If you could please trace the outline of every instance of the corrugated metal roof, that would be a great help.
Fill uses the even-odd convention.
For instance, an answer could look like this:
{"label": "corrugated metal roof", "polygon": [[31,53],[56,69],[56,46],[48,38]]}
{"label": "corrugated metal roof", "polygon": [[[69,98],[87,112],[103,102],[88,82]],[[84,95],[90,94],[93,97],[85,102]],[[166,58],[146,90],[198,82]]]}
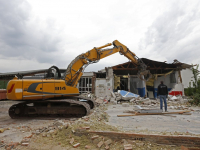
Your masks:
{"label": "corrugated metal roof", "polygon": [[14,72],[0,73],[0,77],[14,76],[18,74],[23,75],[29,75],[33,74],[42,73],[46,72],[48,69],[40,69],[42,70],[37,70],[23,71]]}
{"label": "corrugated metal roof", "polygon": [[[4,73],[0,73],[0,78],[7,77],[14,77],[14,76],[19,74],[23,76],[28,76],[37,74],[41,73],[45,73],[49,70],[47,69],[42,69],[38,70],[34,70],[24,71],[10,72]],[[63,72],[67,69],[60,69],[60,72]]]}

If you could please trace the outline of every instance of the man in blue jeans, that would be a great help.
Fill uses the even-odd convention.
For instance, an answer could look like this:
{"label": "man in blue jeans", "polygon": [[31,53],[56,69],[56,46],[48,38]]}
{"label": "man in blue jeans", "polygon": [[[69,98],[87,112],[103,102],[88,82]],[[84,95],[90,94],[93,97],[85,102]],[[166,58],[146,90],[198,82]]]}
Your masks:
{"label": "man in blue jeans", "polygon": [[167,112],[167,105],[166,98],[168,95],[168,89],[166,85],[165,86],[162,80],[161,83],[158,87],[157,93],[160,97],[160,109],[163,110],[163,100],[164,102],[165,108],[165,112]]}

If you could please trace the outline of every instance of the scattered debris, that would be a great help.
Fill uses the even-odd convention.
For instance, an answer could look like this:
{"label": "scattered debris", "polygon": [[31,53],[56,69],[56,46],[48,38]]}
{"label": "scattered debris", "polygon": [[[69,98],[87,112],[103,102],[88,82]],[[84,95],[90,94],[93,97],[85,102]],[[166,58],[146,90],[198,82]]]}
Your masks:
{"label": "scattered debris", "polygon": [[[143,141],[139,138],[128,138],[128,136],[119,141],[119,136],[114,135],[113,137],[106,135],[99,135],[90,131],[97,131],[101,132],[106,131],[112,131],[117,133],[121,131],[122,127],[115,126],[111,126],[109,121],[110,117],[105,111],[111,106],[113,113],[120,107],[125,110],[124,113],[130,113],[129,116],[150,115],[152,114],[157,115],[161,114],[169,117],[161,117],[153,116],[159,120],[163,121],[166,118],[176,121],[181,118],[171,115],[183,114],[181,115],[190,115],[194,113],[198,114],[200,113],[199,108],[191,108],[187,103],[187,98],[185,97],[179,96],[175,99],[169,96],[168,99],[168,108],[174,111],[166,112],[162,112],[155,108],[159,108],[159,99],[152,99],[139,97],[132,97],[127,99],[123,97],[120,93],[116,92],[112,92],[112,97],[97,97],[96,102],[98,103],[98,107],[95,108],[90,115],[79,118],[62,119],[58,118],[54,120],[43,121],[43,123],[38,123],[38,127],[32,128],[35,127],[30,124],[31,120],[28,120],[27,123],[22,124],[14,122],[12,125],[6,126],[0,126],[0,135],[6,135],[7,132],[13,132],[24,135],[20,141],[15,145],[11,145],[7,140],[7,138],[5,142],[4,136],[0,142],[0,149],[3,148],[20,149],[22,145],[24,148],[37,149],[38,147],[51,145],[57,146],[61,148],[64,147],[67,149],[107,149],[127,149],[125,150],[134,149],[140,149],[141,147],[144,149],[180,149],[180,145],[166,145],[167,143],[162,144],[158,144],[152,141]],[[189,132],[191,131],[184,132],[186,133],[176,132],[171,133],[164,131],[156,134],[161,135],[173,136],[188,135],[190,138],[195,136]],[[141,123],[139,118],[146,117],[142,116],[140,117],[118,118],[125,122],[129,119],[135,123]],[[188,124],[193,124],[194,120],[186,118],[191,116],[189,116],[184,116],[184,121]],[[147,130],[135,130],[136,132],[147,133],[149,136],[151,132]],[[96,97],[89,93],[84,94],[87,97]],[[10,131],[5,131],[6,127],[10,127]],[[33,122],[41,122],[38,120],[33,120]],[[85,132],[88,134],[82,135],[80,134]],[[122,104],[117,104],[118,101]],[[46,149],[50,149],[48,146]],[[148,117],[151,119],[151,116]]]}

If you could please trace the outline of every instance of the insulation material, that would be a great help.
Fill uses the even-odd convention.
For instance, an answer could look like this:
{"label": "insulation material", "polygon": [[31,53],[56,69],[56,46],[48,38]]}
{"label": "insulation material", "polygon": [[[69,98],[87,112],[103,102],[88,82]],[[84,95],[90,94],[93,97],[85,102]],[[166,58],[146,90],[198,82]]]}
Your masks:
{"label": "insulation material", "polygon": [[119,77],[115,75],[114,76],[114,89],[117,89],[118,85],[120,88],[120,77]]}
{"label": "insulation material", "polygon": [[165,76],[165,77],[170,74],[173,73],[173,70],[169,72],[164,74],[155,74],[151,76],[153,77],[149,79],[146,83],[147,86],[152,86],[153,88],[154,84],[154,81],[157,80],[158,75],[161,76]]}
{"label": "insulation material", "polygon": [[129,97],[131,98],[134,97],[136,98],[140,96],[139,95],[126,91],[122,90],[118,90],[118,93],[120,93],[123,99],[123,97]]}
{"label": "insulation material", "polygon": [[164,74],[155,74],[161,76],[166,76],[172,73],[173,73],[174,70],[173,70],[169,72]]}
{"label": "insulation material", "polygon": [[147,86],[152,86],[153,88],[154,84],[154,80],[156,80],[154,78],[150,78],[146,83]]}

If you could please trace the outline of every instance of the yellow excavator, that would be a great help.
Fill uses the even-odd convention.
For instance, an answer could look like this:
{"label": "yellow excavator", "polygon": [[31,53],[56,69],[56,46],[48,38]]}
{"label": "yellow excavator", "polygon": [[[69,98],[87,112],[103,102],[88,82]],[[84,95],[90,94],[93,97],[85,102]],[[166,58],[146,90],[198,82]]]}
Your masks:
{"label": "yellow excavator", "polygon": [[[96,105],[93,100],[88,98],[84,98],[79,95],[79,91],[77,87],[78,82],[82,75],[84,70],[89,64],[98,62],[102,58],[106,57],[118,52],[125,56],[133,62],[138,68],[138,76],[149,76],[150,74],[148,70],[146,70],[146,65],[132,52],[124,45],[119,42],[116,39],[113,43],[109,43],[103,46],[99,47],[95,47],[91,50],[76,57],[68,66],[62,78],[59,70],[56,66],[52,66],[52,68],[56,69],[58,74],[58,78],[49,78],[48,76],[43,79],[21,79],[16,77],[9,81],[7,87],[7,99],[10,100],[24,101],[10,107],[9,114],[11,118],[35,117],[48,116],[52,116],[57,115],[67,117],[81,117],[89,114],[91,109]],[[111,48],[105,48],[112,45],[114,46]]]}

